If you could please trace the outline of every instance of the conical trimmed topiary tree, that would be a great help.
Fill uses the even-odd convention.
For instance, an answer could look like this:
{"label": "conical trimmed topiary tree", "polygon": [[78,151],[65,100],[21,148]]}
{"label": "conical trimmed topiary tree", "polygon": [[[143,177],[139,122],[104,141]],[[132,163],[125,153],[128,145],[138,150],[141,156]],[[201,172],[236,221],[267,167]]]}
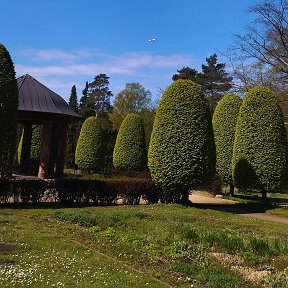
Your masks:
{"label": "conical trimmed topiary tree", "polygon": [[113,163],[115,168],[120,170],[137,171],[143,171],[147,166],[147,151],[145,141],[145,132],[142,120],[140,116],[134,113],[129,113],[124,119],[121,125],[117,136],[116,143],[114,148],[113,157]]}
{"label": "conical trimmed topiary tree", "polygon": [[9,53],[4,45],[0,44],[0,178],[8,176],[8,178],[11,174],[11,169],[16,149],[17,130],[18,102],[18,88],[16,79],[15,74],[14,65],[12,61]]}
{"label": "conical trimmed topiary tree", "polygon": [[92,117],[87,118],[83,124],[81,130],[78,140],[76,148],[75,157],[75,161],[79,168],[82,170],[90,172],[90,171],[97,172],[102,169],[105,162],[105,143],[104,138],[105,138],[101,123],[101,119],[94,116],[90,116]]}
{"label": "conical trimmed topiary tree", "polygon": [[232,174],[232,159],[234,142],[237,119],[239,111],[242,101],[238,95],[232,94],[227,94],[221,99],[216,107],[212,120],[213,124],[214,136],[216,148],[216,171],[222,183],[230,185],[230,194],[233,195],[234,193],[234,188]]}
{"label": "conical trimmed topiary tree", "polygon": [[[41,149],[41,143],[42,137],[43,125],[34,125],[33,124],[32,129],[31,146],[29,158],[32,165],[32,166],[28,168],[34,171],[38,168],[40,159]],[[23,129],[22,132],[18,147],[18,164],[20,164],[21,155],[22,151],[23,135]]]}
{"label": "conical trimmed topiary tree", "polygon": [[182,199],[184,201],[188,200],[189,190],[199,184],[213,179],[215,172],[215,148],[212,125],[212,120],[207,101],[200,87],[191,80],[177,80],[168,87],[161,98],[156,115],[150,142],[148,154],[148,164],[152,178],[164,191],[164,202],[178,202]]}
{"label": "conical trimmed topiary tree", "polygon": [[278,100],[269,89],[262,87],[254,87],[249,92],[244,99],[239,114],[237,122],[232,163],[232,170],[235,186],[247,192],[252,191],[257,191],[262,193],[263,197],[266,197],[267,193],[279,192],[282,187],[286,184],[287,172],[287,142],[282,113],[278,104]]}

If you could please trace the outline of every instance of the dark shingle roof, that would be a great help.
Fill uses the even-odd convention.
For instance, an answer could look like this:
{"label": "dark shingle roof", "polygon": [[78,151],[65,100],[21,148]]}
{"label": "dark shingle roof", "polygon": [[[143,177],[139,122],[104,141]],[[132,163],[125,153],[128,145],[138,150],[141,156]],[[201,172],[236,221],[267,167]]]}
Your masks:
{"label": "dark shingle roof", "polygon": [[29,118],[38,118],[43,116],[43,119],[49,117],[51,120],[53,117],[58,118],[82,118],[72,110],[62,97],[55,93],[31,76],[27,74],[22,76],[17,79],[18,84],[19,96],[19,104],[18,109],[20,118],[23,114],[26,118],[29,113]]}

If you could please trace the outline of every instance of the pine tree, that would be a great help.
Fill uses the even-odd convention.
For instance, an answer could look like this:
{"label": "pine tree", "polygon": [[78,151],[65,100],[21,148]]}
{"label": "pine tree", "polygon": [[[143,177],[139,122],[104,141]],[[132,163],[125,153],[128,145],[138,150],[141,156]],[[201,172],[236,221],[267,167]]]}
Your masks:
{"label": "pine tree", "polygon": [[71,109],[77,113],[78,111],[78,103],[77,94],[76,87],[77,86],[73,85],[71,90],[71,94],[69,100],[69,105]]}
{"label": "pine tree", "polygon": [[[67,165],[71,165],[75,164],[75,153],[78,137],[79,137],[80,129],[79,123],[71,123],[68,128],[67,135],[67,142],[66,149],[65,162]],[[73,85],[71,90],[71,94],[69,100],[69,105],[71,109],[77,113],[78,111],[78,103],[76,87],[77,86]]]}
{"label": "pine tree", "polygon": [[217,54],[214,54],[209,57],[206,60],[207,65],[203,64],[201,73],[196,70],[189,67],[184,67],[178,71],[177,69],[178,74],[174,74],[172,78],[173,81],[176,81],[180,79],[186,79],[191,80],[197,84],[201,85],[202,90],[207,98],[211,112],[213,113],[217,104],[224,94],[225,95],[229,90],[232,86],[232,78],[225,70],[225,63],[217,63]]}
{"label": "pine tree", "polygon": [[176,71],[180,74],[175,74],[172,76],[172,80],[175,81],[179,80],[180,79],[185,79],[194,81],[195,83],[199,83],[199,72],[196,70],[189,67],[184,67],[181,69]]}
{"label": "pine tree", "polygon": [[14,65],[12,61],[9,53],[4,45],[0,44],[0,178],[7,177],[11,176],[11,169],[16,149],[17,127],[18,117],[17,119],[18,111],[18,87],[15,75]]}
{"label": "pine tree", "polygon": [[86,81],[85,86],[85,87],[82,91],[82,95],[83,95],[80,100],[80,106],[79,104],[80,109],[84,109],[85,107],[86,100],[88,96],[87,91],[88,93],[88,81]]}
{"label": "pine tree", "polygon": [[210,109],[213,113],[216,106],[219,101],[223,96],[232,86],[232,78],[225,70],[225,63],[217,63],[217,54],[213,54],[213,55],[206,59],[207,65],[202,64],[202,71],[199,75],[199,82],[205,95],[208,99]]}
{"label": "pine tree", "polygon": [[102,113],[108,112],[112,109],[111,108],[110,100],[113,95],[111,91],[110,91],[108,87],[109,83],[109,77],[105,74],[100,74],[95,76],[94,81],[88,84],[87,98],[85,102],[85,107],[90,109],[97,113],[101,114]]}

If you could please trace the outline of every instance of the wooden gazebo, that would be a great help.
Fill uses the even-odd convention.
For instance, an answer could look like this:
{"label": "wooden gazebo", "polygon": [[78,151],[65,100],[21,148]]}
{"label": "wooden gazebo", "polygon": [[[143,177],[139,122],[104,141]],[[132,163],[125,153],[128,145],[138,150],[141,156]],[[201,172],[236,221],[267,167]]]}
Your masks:
{"label": "wooden gazebo", "polygon": [[24,128],[22,144],[22,149],[20,163],[20,170],[25,173],[27,170],[30,154],[32,133],[32,125],[35,124],[43,125],[42,140],[42,144],[38,174],[38,178],[44,179],[47,178],[58,178],[63,176],[64,163],[66,144],[67,127],[70,122],[80,120],[81,117],[71,109],[64,99],[54,92],[29,75],[27,74],[17,78],[19,94],[18,121],[19,124],[23,124]]}

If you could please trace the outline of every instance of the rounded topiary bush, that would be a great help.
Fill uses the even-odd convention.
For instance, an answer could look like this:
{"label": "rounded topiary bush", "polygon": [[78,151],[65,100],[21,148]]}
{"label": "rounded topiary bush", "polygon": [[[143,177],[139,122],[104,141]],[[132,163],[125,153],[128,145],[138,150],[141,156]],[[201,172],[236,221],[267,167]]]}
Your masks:
{"label": "rounded topiary bush", "polygon": [[232,161],[233,149],[235,134],[237,119],[239,111],[242,101],[238,95],[232,94],[227,94],[221,99],[216,107],[213,117],[212,123],[213,123],[214,136],[216,148],[216,170],[219,177],[222,183],[230,185],[230,193],[233,194],[233,190],[232,165]]}
{"label": "rounded topiary bush", "polygon": [[131,113],[126,116],[121,125],[117,136],[116,143],[114,148],[113,157],[113,164],[116,169],[122,170],[126,170],[131,171],[131,170],[140,171],[145,169],[147,165],[147,151],[145,141],[145,132],[142,120],[140,116],[134,113]]}
{"label": "rounded topiary bush", "polygon": [[75,161],[79,168],[82,170],[90,172],[90,171],[97,172],[102,169],[105,162],[105,134],[102,128],[101,119],[94,116],[90,116],[92,117],[87,118],[83,124],[81,129],[76,148],[75,157]]}
{"label": "rounded topiary bush", "polygon": [[188,197],[189,190],[199,184],[210,180],[214,177],[215,169],[215,148],[212,125],[212,120],[207,101],[200,87],[191,80],[177,80],[168,87],[160,100],[156,115],[150,142],[148,154],[148,164],[152,178],[164,191],[164,202],[179,202],[181,198],[185,201]]}
{"label": "rounded topiary bush", "polygon": [[235,186],[248,192],[254,190],[262,193],[265,198],[267,192],[279,192],[281,188],[285,183],[287,175],[287,142],[282,113],[278,104],[278,100],[269,89],[262,87],[254,87],[249,92],[244,99],[240,109],[237,121],[234,146],[232,164],[232,170]]}

